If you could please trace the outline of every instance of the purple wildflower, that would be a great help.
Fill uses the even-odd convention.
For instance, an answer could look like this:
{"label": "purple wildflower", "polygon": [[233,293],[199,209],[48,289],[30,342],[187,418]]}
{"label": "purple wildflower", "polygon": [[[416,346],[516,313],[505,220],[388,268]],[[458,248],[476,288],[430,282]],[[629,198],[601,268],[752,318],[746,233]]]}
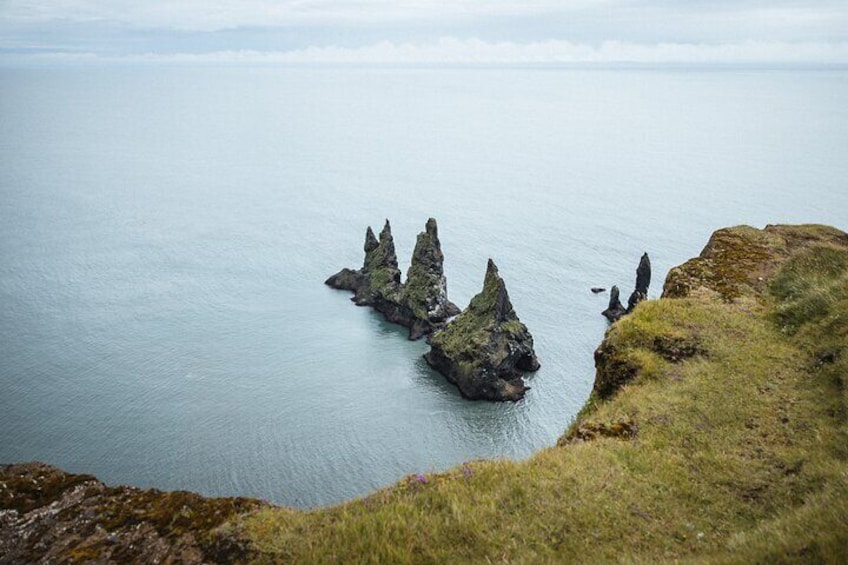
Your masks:
{"label": "purple wildflower", "polygon": [[472,469],[468,466],[467,465],[463,465],[463,473],[466,478],[471,476],[473,473]]}
{"label": "purple wildflower", "polygon": [[428,478],[424,475],[420,473],[419,473],[415,476],[417,482],[422,484],[426,484],[429,482]]}

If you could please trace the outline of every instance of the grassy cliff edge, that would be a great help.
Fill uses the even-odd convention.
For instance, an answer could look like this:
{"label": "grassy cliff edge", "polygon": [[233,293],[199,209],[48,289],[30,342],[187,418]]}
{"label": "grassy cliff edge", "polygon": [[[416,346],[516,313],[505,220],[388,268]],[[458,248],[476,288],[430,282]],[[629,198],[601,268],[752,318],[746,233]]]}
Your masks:
{"label": "grassy cliff edge", "polygon": [[310,561],[373,562],[656,562],[660,561],[735,562],[844,562],[848,549],[848,446],[846,379],[848,359],[848,235],[824,226],[771,226],[763,230],[741,227],[717,231],[700,257],[670,272],[666,298],[646,302],[610,329],[600,350],[595,393],[556,446],[542,451],[524,462],[476,461],[441,474],[414,476],[360,500],[311,512],[267,508],[245,518],[237,527],[255,549],[254,559],[261,562]]}
{"label": "grassy cliff edge", "polygon": [[305,511],[265,506],[232,516],[214,531],[215,547],[241,548],[225,558],[262,563],[316,562],[431,563],[555,562],[844,563],[848,553],[848,288],[848,235],[830,227],[809,226],[732,227],[716,232],[700,256],[669,272],[662,299],[641,302],[634,312],[611,327],[596,354],[596,380],[593,394],[557,444],[524,461],[472,461],[444,473],[412,476],[361,499],[327,508]]}

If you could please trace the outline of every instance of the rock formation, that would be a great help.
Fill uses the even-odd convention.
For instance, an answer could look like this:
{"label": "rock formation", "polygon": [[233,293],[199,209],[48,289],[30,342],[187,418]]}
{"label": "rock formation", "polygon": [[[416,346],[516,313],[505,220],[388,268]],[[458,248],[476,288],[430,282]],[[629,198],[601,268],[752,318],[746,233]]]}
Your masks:
{"label": "rock formation", "polygon": [[601,313],[611,322],[613,322],[617,320],[627,312],[620,301],[620,293],[617,286],[613,285],[611,289],[610,298],[608,308]]}
{"label": "rock formation", "polygon": [[631,312],[639,302],[646,299],[651,277],[651,267],[649,258],[647,253],[644,253],[637,268],[636,281],[635,288],[628,301],[628,307],[625,309],[620,301],[619,290],[617,286],[612,286],[610,299],[608,308],[601,313],[611,322],[615,322],[623,316]]}
{"label": "rock formation", "polygon": [[637,268],[637,274],[635,288],[628,301],[628,305],[627,312],[630,313],[638,303],[647,298],[647,293],[651,278],[651,264],[647,253],[644,253]]}
{"label": "rock formation", "polygon": [[0,465],[0,563],[177,563],[188,564],[241,562],[247,548],[236,542],[226,539],[218,529],[226,522],[267,505],[257,500],[242,498],[206,498],[190,492],[167,492],[123,486],[106,486],[92,476],[70,474],[41,463]]}
{"label": "rock formation", "polygon": [[540,366],[534,351],[532,336],[516,314],[509,298],[505,285],[493,261],[489,259],[482,291],[472,299],[469,307],[441,330],[431,336],[431,350],[424,356],[429,365],[440,372],[450,381],[456,384],[464,396],[469,399],[508,400],[514,401],[523,398],[527,388],[522,379],[523,372],[538,370]]}
{"label": "rock formation", "polygon": [[443,269],[443,256],[439,240],[436,219],[430,218],[426,224],[425,231],[418,235],[405,282],[402,287],[399,298],[400,305],[411,314],[410,338],[414,339],[430,333],[443,326],[447,319],[460,313],[460,308],[447,299],[447,284]]}
{"label": "rock formation", "polygon": [[367,229],[364,247],[365,257],[363,267],[358,270],[345,269],[327,279],[325,283],[333,288],[354,291],[353,301],[359,306],[371,306],[383,314],[388,321],[410,328],[409,339],[418,339],[443,326],[448,318],[459,313],[459,308],[448,300],[446,280],[443,270],[443,258],[435,219],[429,218],[425,231],[419,234],[405,284],[401,284],[401,273],[398,266],[390,224],[387,219],[378,241],[371,228]]}

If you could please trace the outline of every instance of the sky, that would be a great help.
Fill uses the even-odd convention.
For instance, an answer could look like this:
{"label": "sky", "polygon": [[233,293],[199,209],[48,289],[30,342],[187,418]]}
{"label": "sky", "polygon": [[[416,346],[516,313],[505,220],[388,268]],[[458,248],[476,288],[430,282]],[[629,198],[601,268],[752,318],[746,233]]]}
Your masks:
{"label": "sky", "polygon": [[730,63],[848,64],[848,0],[394,0],[0,0],[0,63],[73,63],[127,61],[151,62],[384,63]]}

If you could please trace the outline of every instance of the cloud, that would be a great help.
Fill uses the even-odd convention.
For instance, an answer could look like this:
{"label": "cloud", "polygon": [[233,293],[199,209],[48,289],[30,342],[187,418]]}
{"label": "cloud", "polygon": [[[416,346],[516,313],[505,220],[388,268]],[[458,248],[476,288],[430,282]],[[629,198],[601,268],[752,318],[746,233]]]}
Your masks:
{"label": "cloud", "polygon": [[81,22],[104,21],[149,28],[166,28],[209,31],[254,26],[286,26],[299,23],[349,23],[361,22],[382,23],[407,20],[436,19],[442,20],[482,16],[515,16],[555,12],[559,13],[581,11],[609,4],[614,0],[353,0],[150,0],[143,2],[131,0],[6,0],[0,8],[0,13],[5,19],[25,23],[55,21]]}
{"label": "cloud", "polygon": [[43,60],[156,61],[256,61],[290,63],[462,63],[761,62],[819,63],[844,61],[844,45],[848,40],[848,2],[841,0],[301,0],[0,0],[0,60],[31,61]]}
{"label": "cloud", "polygon": [[[406,65],[429,64],[463,65],[474,64],[685,64],[794,64],[799,65],[848,64],[848,42],[822,43],[758,42],[754,41],[714,44],[672,43],[644,44],[610,41],[596,45],[555,40],[523,43],[482,41],[478,39],[461,40],[453,38],[443,38],[431,43],[406,43],[380,42],[365,46],[351,48],[332,46],[303,48],[285,51],[230,50],[199,53],[151,53],[117,56],[102,56],[92,53],[40,53],[18,56],[18,60],[33,62],[166,63],[339,64],[383,64]],[[16,60],[6,55],[6,62]]]}

